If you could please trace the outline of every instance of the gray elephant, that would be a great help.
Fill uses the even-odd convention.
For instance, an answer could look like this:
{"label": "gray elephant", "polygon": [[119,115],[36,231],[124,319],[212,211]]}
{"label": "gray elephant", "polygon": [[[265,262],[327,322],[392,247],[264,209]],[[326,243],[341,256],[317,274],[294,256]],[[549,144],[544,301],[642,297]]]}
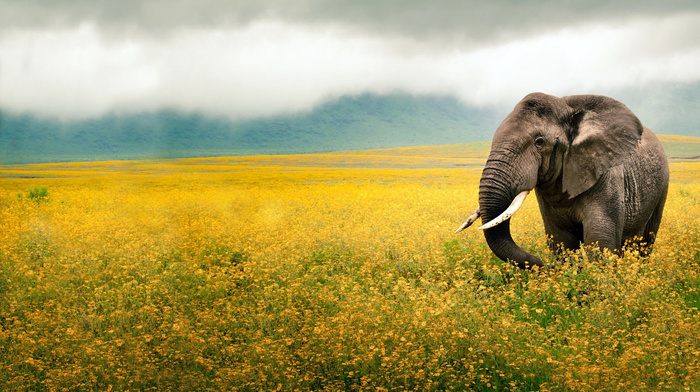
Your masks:
{"label": "gray elephant", "polygon": [[479,207],[457,231],[463,230],[480,217],[485,224],[481,226],[490,249],[501,259],[510,261],[521,268],[544,265],[541,259],[521,249],[511,238],[509,219],[522,203],[529,192],[534,188],[551,249],[579,249],[582,243],[618,252],[627,241],[635,242],[649,253],[660,223],[668,189],[669,169],[664,151],[657,137],[623,104],[609,97],[593,95],[568,96],[561,98],[541,93],[533,93],[526,96],[505,119],[495,132],[489,157],[483,170],[479,190]]}

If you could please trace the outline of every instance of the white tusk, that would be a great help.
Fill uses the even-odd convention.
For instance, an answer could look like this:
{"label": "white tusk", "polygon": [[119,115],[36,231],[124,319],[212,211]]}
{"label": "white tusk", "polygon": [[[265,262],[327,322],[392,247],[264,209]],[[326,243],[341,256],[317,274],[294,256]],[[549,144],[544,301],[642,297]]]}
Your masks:
{"label": "white tusk", "polygon": [[478,228],[480,230],[488,229],[496,226],[502,223],[510,218],[521,206],[530,191],[526,190],[517,195],[513,200],[509,207],[502,213],[494,219]]}
{"label": "white tusk", "polygon": [[477,208],[471,216],[454,232],[458,233],[472,225],[474,221],[480,217],[480,207],[477,207]]}

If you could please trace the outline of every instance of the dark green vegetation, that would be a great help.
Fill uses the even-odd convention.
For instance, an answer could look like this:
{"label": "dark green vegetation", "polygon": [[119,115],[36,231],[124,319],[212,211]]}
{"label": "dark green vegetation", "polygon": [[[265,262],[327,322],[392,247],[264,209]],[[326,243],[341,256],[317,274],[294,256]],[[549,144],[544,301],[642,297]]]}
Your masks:
{"label": "dark green vegetation", "polygon": [[96,119],[65,121],[5,113],[0,116],[0,163],[30,163],[74,161],[109,160],[263,154],[302,153],[487,141],[503,117],[503,113],[466,107],[454,98],[399,95],[382,96],[362,95],[354,97],[347,97],[319,106],[314,111],[259,119],[235,121],[192,113],[183,113],[169,110],[136,114],[112,114]]}

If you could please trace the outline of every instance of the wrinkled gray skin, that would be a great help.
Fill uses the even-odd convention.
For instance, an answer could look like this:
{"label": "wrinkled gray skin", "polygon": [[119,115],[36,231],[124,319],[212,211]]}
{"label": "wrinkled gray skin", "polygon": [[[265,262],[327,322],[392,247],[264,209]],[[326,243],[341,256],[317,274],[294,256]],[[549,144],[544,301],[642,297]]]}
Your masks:
{"label": "wrinkled gray skin", "polygon": [[[642,249],[650,250],[660,223],[668,189],[669,171],[666,156],[658,139],[625,105],[609,97],[590,95],[569,96],[561,98],[541,93],[533,93],[526,96],[504,120],[494,135],[491,152],[482,174],[479,191],[479,199],[482,222],[489,222],[506,209],[516,195],[525,190],[535,190],[547,236],[551,236],[550,247],[556,251],[559,243],[566,249],[579,249],[582,243],[619,252],[626,240],[648,245]],[[489,248],[501,259],[510,261],[521,268],[544,264],[541,259],[524,251],[514,243],[510,233],[510,219],[484,232]]]}

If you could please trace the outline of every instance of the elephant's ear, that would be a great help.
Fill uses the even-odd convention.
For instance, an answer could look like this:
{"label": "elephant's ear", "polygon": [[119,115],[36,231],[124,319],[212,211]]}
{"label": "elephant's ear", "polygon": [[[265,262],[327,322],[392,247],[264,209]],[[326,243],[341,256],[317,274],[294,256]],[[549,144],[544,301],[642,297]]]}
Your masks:
{"label": "elephant's ear", "polygon": [[626,106],[619,102],[610,98],[599,96],[572,96],[564,98],[573,110],[569,121],[570,125],[568,136],[570,145],[564,157],[562,180],[563,191],[567,193],[570,198],[576,197],[590,188],[610,169],[621,164],[633,154],[639,143],[643,129],[640,121]]}

